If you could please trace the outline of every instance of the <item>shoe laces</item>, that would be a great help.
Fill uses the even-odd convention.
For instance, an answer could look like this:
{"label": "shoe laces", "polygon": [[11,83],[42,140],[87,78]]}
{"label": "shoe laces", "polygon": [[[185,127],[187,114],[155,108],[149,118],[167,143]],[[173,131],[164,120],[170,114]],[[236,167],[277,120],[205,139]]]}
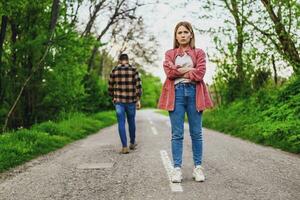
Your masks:
{"label": "shoe laces", "polygon": [[173,177],[175,175],[180,175],[181,169],[177,167],[173,169],[172,173]]}
{"label": "shoe laces", "polygon": [[203,173],[202,169],[203,171],[204,168],[203,167],[199,165],[200,166],[196,166],[195,169],[195,171],[198,173]]}

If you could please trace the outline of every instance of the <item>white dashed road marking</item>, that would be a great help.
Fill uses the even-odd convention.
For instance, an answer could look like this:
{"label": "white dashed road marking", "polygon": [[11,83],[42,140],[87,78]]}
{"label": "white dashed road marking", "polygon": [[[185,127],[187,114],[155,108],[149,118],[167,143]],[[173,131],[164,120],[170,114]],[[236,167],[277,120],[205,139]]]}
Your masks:
{"label": "white dashed road marking", "polygon": [[115,163],[86,163],[82,164],[76,167],[79,169],[99,169],[112,168],[114,164]]}
{"label": "white dashed road marking", "polygon": [[158,135],[158,133],[155,127],[153,126],[151,126],[152,131],[154,135]]}
{"label": "white dashed road marking", "polygon": [[172,183],[171,180],[171,175],[173,168],[171,162],[167,153],[165,150],[161,150],[160,153],[162,161],[167,173],[169,180],[170,187],[173,193],[174,192],[183,192],[183,189],[180,183]]}

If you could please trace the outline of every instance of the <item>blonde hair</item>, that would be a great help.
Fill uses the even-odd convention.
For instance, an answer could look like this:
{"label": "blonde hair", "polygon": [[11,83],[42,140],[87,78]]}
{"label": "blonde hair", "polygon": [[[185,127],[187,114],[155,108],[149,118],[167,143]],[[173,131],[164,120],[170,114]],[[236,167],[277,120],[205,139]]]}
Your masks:
{"label": "blonde hair", "polygon": [[183,26],[189,30],[189,31],[192,35],[192,37],[189,44],[191,48],[193,48],[194,50],[195,46],[195,37],[194,32],[192,26],[189,22],[185,21],[181,21],[183,22],[179,22],[176,26],[174,30],[174,38],[173,47],[174,49],[179,47],[180,46],[177,40],[176,39],[176,35],[177,31],[180,26]]}

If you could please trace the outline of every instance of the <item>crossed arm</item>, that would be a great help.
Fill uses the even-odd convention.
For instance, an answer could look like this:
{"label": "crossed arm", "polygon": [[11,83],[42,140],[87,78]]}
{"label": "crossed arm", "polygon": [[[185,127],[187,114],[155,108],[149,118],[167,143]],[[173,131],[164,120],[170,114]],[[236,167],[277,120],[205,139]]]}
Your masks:
{"label": "crossed arm", "polygon": [[202,81],[206,70],[206,63],[205,54],[201,49],[200,52],[197,53],[196,58],[196,64],[195,68],[183,67],[176,65],[172,62],[171,57],[167,52],[165,55],[165,60],[163,64],[165,73],[166,73],[167,78],[173,80],[177,78],[182,77],[187,78],[193,81]]}

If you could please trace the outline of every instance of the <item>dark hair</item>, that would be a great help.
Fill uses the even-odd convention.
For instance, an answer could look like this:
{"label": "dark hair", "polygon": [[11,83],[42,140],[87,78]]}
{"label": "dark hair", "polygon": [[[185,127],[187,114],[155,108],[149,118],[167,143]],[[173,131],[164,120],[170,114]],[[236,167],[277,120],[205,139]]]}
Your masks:
{"label": "dark hair", "polygon": [[119,61],[126,60],[128,61],[129,59],[127,54],[120,54],[119,59]]}

